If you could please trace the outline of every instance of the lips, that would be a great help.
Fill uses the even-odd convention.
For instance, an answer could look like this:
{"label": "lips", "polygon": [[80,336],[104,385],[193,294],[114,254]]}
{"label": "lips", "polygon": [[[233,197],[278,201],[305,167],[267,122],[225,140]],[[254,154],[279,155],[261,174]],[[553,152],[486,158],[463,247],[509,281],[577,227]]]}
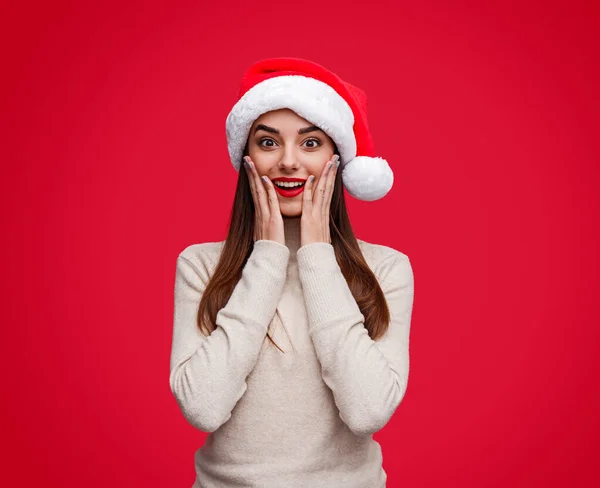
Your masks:
{"label": "lips", "polygon": [[[274,185],[277,192],[284,197],[290,198],[298,195],[303,192],[305,184],[299,187],[289,188],[285,188]],[[305,183],[306,179],[296,178],[290,178],[283,177],[272,180],[274,182],[278,181],[285,182],[300,182]]]}
{"label": "lips", "polygon": [[277,185],[274,185],[277,192],[281,195],[288,198],[294,197],[298,195],[303,192],[305,184],[297,188],[290,188],[292,189],[278,187]]}

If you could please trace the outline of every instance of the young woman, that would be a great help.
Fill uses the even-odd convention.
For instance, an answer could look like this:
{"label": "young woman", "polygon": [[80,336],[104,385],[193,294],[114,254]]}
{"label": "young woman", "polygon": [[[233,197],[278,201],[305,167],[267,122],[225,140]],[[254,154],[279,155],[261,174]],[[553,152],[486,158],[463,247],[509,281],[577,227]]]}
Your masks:
{"label": "young woman", "polygon": [[189,245],[178,255],[175,282],[174,326],[170,366],[170,387],[186,419],[195,427],[210,434],[195,454],[196,488],[250,487],[271,488],[381,488],[387,486],[381,448],[371,435],[385,426],[405,395],[409,370],[409,335],[414,293],[414,275],[407,255],[395,249],[355,238],[344,201],[344,188],[355,198],[370,201],[384,197],[393,184],[393,175],[386,161],[375,157],[366,119],[366,98],[363,92],[316,63],[296,58],[277,58],[258,61],[243,77],[240,98],[226,120],[230,158],[239,174],[227,240]]}

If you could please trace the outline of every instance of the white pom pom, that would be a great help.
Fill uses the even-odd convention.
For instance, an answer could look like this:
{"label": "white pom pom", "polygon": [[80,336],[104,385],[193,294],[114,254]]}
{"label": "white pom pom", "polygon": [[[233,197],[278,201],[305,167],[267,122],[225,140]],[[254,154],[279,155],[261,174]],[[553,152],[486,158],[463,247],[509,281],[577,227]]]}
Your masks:
{"label": "white pom pom", "polygon": [[394,176],[392,171],[387,161],[379,157],[357,156],[346,164],[343,168],[342,177],[343,183],[349,194],[355,198],[366,201],[372,201],[380,199],[386,195],[393,186]]}

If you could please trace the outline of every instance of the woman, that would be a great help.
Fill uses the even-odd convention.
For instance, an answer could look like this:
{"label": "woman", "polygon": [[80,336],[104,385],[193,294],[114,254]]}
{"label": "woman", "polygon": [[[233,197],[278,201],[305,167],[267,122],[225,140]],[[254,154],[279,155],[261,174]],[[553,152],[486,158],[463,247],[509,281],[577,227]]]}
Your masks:
{"label": "woman", "polygon": [[387,485],[380,446],[371,436],[386,425],[406,392],[409,368],[409,335],[414,293],[414,278],[409,258],[398,250],[356,239],[347,216],[343,187],[355,198],[371,201],[384,197],[391,187],[394,178],[386,161],[374,156],[366,118],[365,94],[316,63],[296,58],[278,58],[259,61],[243,76],[240,98],[226,120],[230,158],[239,175],[227,240],[195,244],[184,249],[177,258],[170,386],[185,418],[195,427],[210,434],[195,456],[196,488],[236,487],[285,488],[379,488]]}

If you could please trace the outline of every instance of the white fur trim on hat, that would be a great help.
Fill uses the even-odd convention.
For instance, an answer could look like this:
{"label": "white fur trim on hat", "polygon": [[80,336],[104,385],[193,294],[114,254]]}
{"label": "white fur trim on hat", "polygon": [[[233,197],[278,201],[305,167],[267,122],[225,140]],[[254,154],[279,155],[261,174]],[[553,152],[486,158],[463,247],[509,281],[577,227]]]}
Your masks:
{"label": "white fur trim on hat", "polygon": [[378,157],[357,156],[346,164],[343,169],[342,176],[343,183],[349,194],[355,198],[366,201],[372,201],[377,200],[385,196],[393,186],[394,177],[393,172],[385,159]]}
{"label": "white fur trim on hat", "polygon": [[283,75],[264,80],[247,91],[233,107],[226,120],[226,130],[229,152],[232,164],[238,172],[251,126],[260,115],[270,111],[285,108],[291,109],[303,118],[322,129],[336,144],[340,153],[342,165],[356,156],[357,146],[353,129],[354,117],[351,107],[330,85],[313,78],[297,75]]}

